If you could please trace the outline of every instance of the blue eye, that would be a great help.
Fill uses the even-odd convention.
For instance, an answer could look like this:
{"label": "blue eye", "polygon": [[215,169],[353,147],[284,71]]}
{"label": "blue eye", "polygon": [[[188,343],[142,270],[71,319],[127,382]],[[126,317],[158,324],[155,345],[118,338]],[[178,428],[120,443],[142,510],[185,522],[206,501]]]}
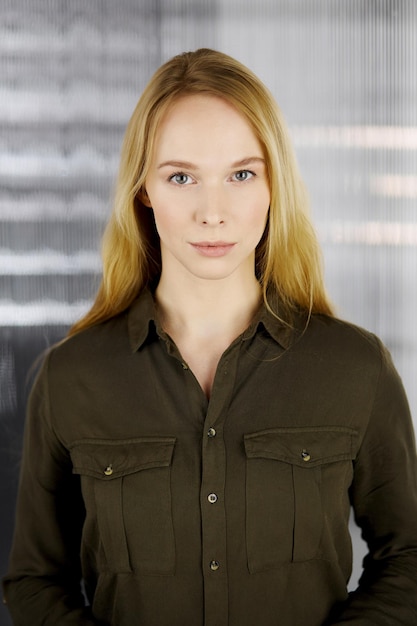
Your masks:
{"label": "blue eye", "polygon": [[173,182],[178,185],[184,185],[189,184],[190,180],[189,176],[181,172],[179,172],[174,174],[169,177],[169,181]]}
{"label": "blue eye", "polygon": [[233,175],[236,181],[243,182],[249,179],[255,175],[254,173],[248,170],[242,170],[237,172]]}

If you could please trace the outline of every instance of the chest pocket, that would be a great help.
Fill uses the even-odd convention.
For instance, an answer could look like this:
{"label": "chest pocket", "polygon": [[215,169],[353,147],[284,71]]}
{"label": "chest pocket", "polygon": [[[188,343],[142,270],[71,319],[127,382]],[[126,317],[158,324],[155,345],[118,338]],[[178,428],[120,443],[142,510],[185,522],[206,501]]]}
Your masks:
{"label": "chest pocket", "polygon": [[[128,440],[83,440],[73,445],[70,451],[73,465],[73,472],[81,475],[83,492],[87,514],[87,525],[85,541],[103,548],[105,557],[105,568],[113,572],[124,572],[137,571],[144,574],[173,574],[175,565],[174,537],[171,504],[171,466],[176,438],[170,437],[142,437]],[[87,535],[98,531],[99,537]]]}
{"label": "chest pocket", "polygon": [[330,558],[331,546],[324,536],[325,524],[340,527],[349,512],[348,489],[352,479],[357,433],[352,429],[341,427],[317,427],[313,429],[303,428],[277,428],[245,435],[244,442],[246,457],[246,533],[248,564],[251,573],[275,569],[284,563],[305,561],[316,558]]}

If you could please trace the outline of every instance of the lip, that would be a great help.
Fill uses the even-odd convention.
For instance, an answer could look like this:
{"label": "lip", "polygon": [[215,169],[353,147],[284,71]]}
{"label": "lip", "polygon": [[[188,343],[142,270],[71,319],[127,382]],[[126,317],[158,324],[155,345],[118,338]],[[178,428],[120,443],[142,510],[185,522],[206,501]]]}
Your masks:
{"label": "lip", "polygon": [[232,243],[221,241],[202,241],[200,242],[192,242],[191,245],[197,252],[204,256],[211,257],[219,257],[224,256],[232,250],[236,243]]}

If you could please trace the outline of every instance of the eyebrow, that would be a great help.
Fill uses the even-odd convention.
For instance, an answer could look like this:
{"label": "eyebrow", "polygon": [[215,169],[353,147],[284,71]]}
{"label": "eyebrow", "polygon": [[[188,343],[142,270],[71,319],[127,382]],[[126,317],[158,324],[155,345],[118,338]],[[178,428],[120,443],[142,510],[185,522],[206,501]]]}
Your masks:
{"label": "eyebrow", "polygon": [[[190,170],[199,170],[198,166],[192,163],[187,161],[175,160],[170,160],[162,163],[158,165],[157,170],[167,166],[187,169]],[[239,167],[243,167],[249,165],[253,163],[260,163],[265,164],[265,159],[257,156],[253,156],[251,157],[247,157],[231,164],[231,168]]]}

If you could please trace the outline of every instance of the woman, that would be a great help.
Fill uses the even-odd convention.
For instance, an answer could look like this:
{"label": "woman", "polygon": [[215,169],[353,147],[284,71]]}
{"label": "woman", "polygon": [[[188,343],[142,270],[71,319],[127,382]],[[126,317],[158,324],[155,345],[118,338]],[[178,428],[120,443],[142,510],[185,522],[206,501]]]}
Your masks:
{"label": "woman", "polygon": [[[318,246],[306,212],[306,201],[283,120],[269,92],[250,71],[226,55],[210,50],[199,50],[174,57],[156,72],[143,94],[127,128],[112,216],[104,239],[104,277],[93,308],[49,354],[31,394],[14,543],[9,573],[3,584],[15,625],[98,624],[120,626],[319,626],[327,624],[410,626],[417,624],[417,508],[416,461],[411,420],[402,386],[385,348],[372,334],[335,319],[323,285]],[[369,548],[359,588],[348,597],[346,587],[351,571],[351,544],[348,525],[351,504]],[[86,603],[79,582],[84,580]]]}

